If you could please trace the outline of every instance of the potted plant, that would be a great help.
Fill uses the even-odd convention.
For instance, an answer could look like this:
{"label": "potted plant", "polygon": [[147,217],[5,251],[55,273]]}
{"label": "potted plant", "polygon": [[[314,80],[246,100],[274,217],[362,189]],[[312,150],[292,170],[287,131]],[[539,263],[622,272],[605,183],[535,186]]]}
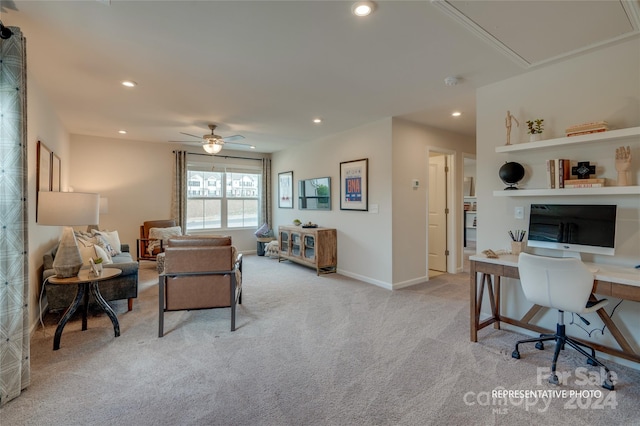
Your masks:
{"label": "potted plant", "polygon": [[526,123],[528,127],[528,134],[530,134],[530,141],[537,141],[541,139],[541,135],[543,131],[544,119],[536,119],[532,120],[528,120]]}
{"label": "potted plant", "polygon": [[103,263],[103,259],[100,257],[95,257],[97,258],[93,258],[93,263],[95,264],[96,270],[96,271],[98,275],[102,273]]}
{"label": "potted plant", "polygon": [[296,226],[300,226],[302,222],[298,219],[295,219],[293,222],[294,225]]}

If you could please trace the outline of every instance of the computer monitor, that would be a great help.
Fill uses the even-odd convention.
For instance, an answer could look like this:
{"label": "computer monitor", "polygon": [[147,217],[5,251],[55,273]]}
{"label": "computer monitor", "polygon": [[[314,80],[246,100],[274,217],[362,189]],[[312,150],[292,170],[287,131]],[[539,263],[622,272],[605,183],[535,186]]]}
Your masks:
{"label": "computer monitor", "polygon": [[608,255],[614,255],[615,245],[616,214],[617,205],[578,205],[556,204],[531,204],[528,233],[528,246],[575,252]]}

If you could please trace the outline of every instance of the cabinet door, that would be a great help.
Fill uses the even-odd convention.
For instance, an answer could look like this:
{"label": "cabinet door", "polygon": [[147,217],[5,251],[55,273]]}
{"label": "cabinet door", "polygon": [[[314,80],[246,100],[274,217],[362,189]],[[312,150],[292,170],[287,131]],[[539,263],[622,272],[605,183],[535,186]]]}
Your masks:
{"label": "cabinet door", "polygon": [[303,236],[304,250],[303,257],[307,260],[311,261],[315,261],[316,254],[315,243],[315,236],[309,234]]}
{"label": "cabinet door", "polygon": [[287,255],[289,252],[289,232],[285,231],[281,231],[279,232],[280,236],[280,252],[283,254]]}
{"label": "cabinet door", "polygon": [[290,234],[291,238],[291,255],[294,256],[301,256],[302,254],[302,244],[301,235],[298,233],[293,232]]}

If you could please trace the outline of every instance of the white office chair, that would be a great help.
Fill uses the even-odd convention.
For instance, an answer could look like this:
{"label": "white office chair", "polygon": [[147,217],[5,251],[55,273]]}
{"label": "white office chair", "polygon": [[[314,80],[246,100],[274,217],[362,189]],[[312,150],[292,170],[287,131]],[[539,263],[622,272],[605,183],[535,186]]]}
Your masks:
{"label": "white office chair", "polygon": [[[556,372],[556,365],[560,350],[567,344],[575,349],[587,358],[587,363],[594,366],[600,366],[604,368],[607,374],[601,386],[612,391],[614,387],[611,379],[609,369],[596,359],[594,349],[570,338],[565,334],[564,311],[574,312],[579,315],[585,313],[594,312],[603,307],[609,302],[605,299],[597,302],[589,302],[594,280],[594,276],[580,260],[575,258],[553,258],[521,253],[519,257],[518,266],[522,289],[527,300],[538,305],[559,310],[558,317],[557,330],[555,334],[541,334],[539,338],[535,338],[518,341],[512,354],[513,358],[520,359],[518,348],[521,343],[537,342],[536,349],[544,350],[543,342],[552,340],[556,342],[549,382],[557,385],[559,381]],[[583,348],[590,349],[590,355]]]}

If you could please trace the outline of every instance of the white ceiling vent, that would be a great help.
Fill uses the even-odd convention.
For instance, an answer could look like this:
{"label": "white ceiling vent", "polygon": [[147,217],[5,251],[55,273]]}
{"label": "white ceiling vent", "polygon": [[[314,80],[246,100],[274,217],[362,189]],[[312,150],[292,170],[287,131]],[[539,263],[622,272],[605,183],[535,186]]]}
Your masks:
{"label": "white ceiling vent", "polygon": [[492,45],[519,64],[526,68],[557,60],[627,38],[640,36],[640,1],[634,0],[569,1],[483,1],[431,0],[433,4],[467,28],[477,36]]}

